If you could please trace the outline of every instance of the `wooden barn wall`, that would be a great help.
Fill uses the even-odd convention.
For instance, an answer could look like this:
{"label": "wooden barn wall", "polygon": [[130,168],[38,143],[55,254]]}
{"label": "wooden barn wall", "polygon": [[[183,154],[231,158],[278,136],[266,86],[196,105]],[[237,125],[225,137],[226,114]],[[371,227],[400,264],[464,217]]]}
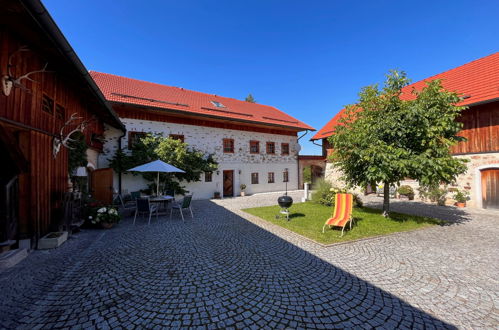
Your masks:
{"label": "wooden barn wall", "polygon": [[289,130],[273,128],[252,126],[251,125],[237,124],[229,122],[214,121],[188,117],[182,117],[165,113],[161,113],[161,111],[147,110],[130,106],[125,106],[121,104],[114,104],[113,108],[120,118],[140,119],[144,120],[166,122],[198,126],[211,127],[226,129],[264,133],[283,135],[296,136],[298,132]]}
{"label": "wooden barn wall", "polygon": [[463,129],[459,134],[467,139],[467,142],[462,142],[452,148],[452,152],[455,154],[478,153],[485,152],[499,152],[499,102],[494,102],[486,104],[471,107],[463,112],[463,114],[459,120],[464,124]]}
{"label": "wooden barn wall", "polygon": [[[21,148],[30,164],[30,172],[20,175],[20,215],[19,224],[21,236],[31,237],[36,233],[45,234],[49,228],[50,223],[58,221],[55,211],[60,208],[62,194],[68,190],[68,152],[63,146],[55,160],[52,155],[52,142],[54,134],[58,133],[65,121],[74,113],[86,120],[93,116],[89,111],[90,99],[85,93],[85,89],[72,83],[70,77],[64,76],[62,69],[58,68],[57,60],[47,60],[35,48],[28,51],[20,52],[13,59],[14,66],[11,70],[14,76],[19,76],[31,71],[40,69],[48,62],[48,68],[51,72],[34,74],[31,78],[37,82],[21,81],[30,91],[26,91],[19,88],[13,88],[9,96],[5,96],[0,91],[0,117],[14,122],[8,123],[12,132],[19,142]],[[22,45],[29,45],[29,43],[4,30],[0,30],[0,63],[1,75],[7,74],[8,57]],[[65,120],[56,118],[55,109],[53,115],[42,110],[42,98],[44,94],[51,98],[65,109]],[[92,133],[103,134],[103,124],[95,120],[85,131],[87,143],[96,145],[97,149],[100,145],[90,140]],[[65,129],[66,134],[75,126]]]}

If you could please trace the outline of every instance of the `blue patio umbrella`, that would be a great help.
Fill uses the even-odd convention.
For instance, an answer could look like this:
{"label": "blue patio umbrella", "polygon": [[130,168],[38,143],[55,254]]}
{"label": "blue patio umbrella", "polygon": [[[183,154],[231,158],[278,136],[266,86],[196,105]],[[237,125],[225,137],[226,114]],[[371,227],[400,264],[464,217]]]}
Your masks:
{"label": "blue patio umbrella", "polygon": [[186,172],[174,166],[164,162],[160,160],[156,160],[133,168],[127,171],[146,172],[157,172],[157,196],[159,196],[159,174],[160,172],[167,173],[184,173]]}

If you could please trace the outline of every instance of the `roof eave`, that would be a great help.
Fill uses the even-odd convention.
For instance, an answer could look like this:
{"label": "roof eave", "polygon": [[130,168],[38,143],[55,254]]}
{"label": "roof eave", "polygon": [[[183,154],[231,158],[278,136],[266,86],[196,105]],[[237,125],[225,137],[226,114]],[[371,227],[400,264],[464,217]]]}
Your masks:
{"label": "roof eave", "polygon": [[170,113],[197,116],[221,120],[226,120],[230,121],[248,123],[269,126],[290,129],[297,132],[306,131],[315,131],[315,129],[311,127],[309,128],[304,127],[292,126],[277,124],[255,121],[233,118],[219,116],[213,115],[196,113],[192,113],[180,110],[167,108],[150,106],[124,102],[117,101],[113,101],[109,100],[110,104],[118,104],[144,108],[149,109],[155,111],[160,111]]}

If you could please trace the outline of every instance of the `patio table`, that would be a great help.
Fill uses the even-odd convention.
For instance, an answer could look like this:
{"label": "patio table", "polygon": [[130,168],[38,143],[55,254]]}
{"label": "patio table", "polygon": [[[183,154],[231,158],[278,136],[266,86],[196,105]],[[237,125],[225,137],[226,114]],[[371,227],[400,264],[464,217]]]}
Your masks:
{"label": "patio table", "polygon": [[[165,205],[169,202],[174,200],[174,196],[164,195],[162,196],[150,197],[149,200],[152,203],[158,203],[158,212],[161,205],[167,206]],[[165,208],[166,211],[166,206]]]}

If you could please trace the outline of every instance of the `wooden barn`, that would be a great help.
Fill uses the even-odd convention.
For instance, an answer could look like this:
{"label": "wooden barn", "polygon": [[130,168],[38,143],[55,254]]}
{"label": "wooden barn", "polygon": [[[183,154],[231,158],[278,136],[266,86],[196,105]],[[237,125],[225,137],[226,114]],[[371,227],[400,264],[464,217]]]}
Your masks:
{"label": "wooden barn", "polygon": [[[467,206],[479,208],[486,208],[499,209],[499,53],[495,53],[404,87],[402,98],[412,98],[411,90],[423,88],[427,80],[440,79],[444,88],[460,93],[463,99],[459,104],[468,107],[459,119],[463,124],[463,129],[459,134],[468,140],[460,143],[452,148],[452,152],[455,157],[468,159],[468,171],[457,178],[456,188],[467,190],[471,196]],[[334,134],[334,128],[338,123],[343,114],[343,109],[312,137],[312,141],[322,140],[323,156],[331,155],[332,147],[326,138]],[[326,170],[326,178],[335,183],[340,174],[328,163]]]}
{"label": "wooden barn", "polygon": [[1,80],[0,103],[0,150],[2,157],[0,176],[0,252],[17,247],[20,241],[23,247],[36,246],[37,239],[51,230],[58,230],[64,213],[64,199],[71,188],[68,171],[68,138],[71,132],[82,131],[87,147],[86,153],[89,158],[89,169],[97,168],[96,160],[103,147],[102,135],[105,124],[124,131],[124,127],[107,103],[80,60],[40,1],[36,0],[0,0],[0,64]]}

